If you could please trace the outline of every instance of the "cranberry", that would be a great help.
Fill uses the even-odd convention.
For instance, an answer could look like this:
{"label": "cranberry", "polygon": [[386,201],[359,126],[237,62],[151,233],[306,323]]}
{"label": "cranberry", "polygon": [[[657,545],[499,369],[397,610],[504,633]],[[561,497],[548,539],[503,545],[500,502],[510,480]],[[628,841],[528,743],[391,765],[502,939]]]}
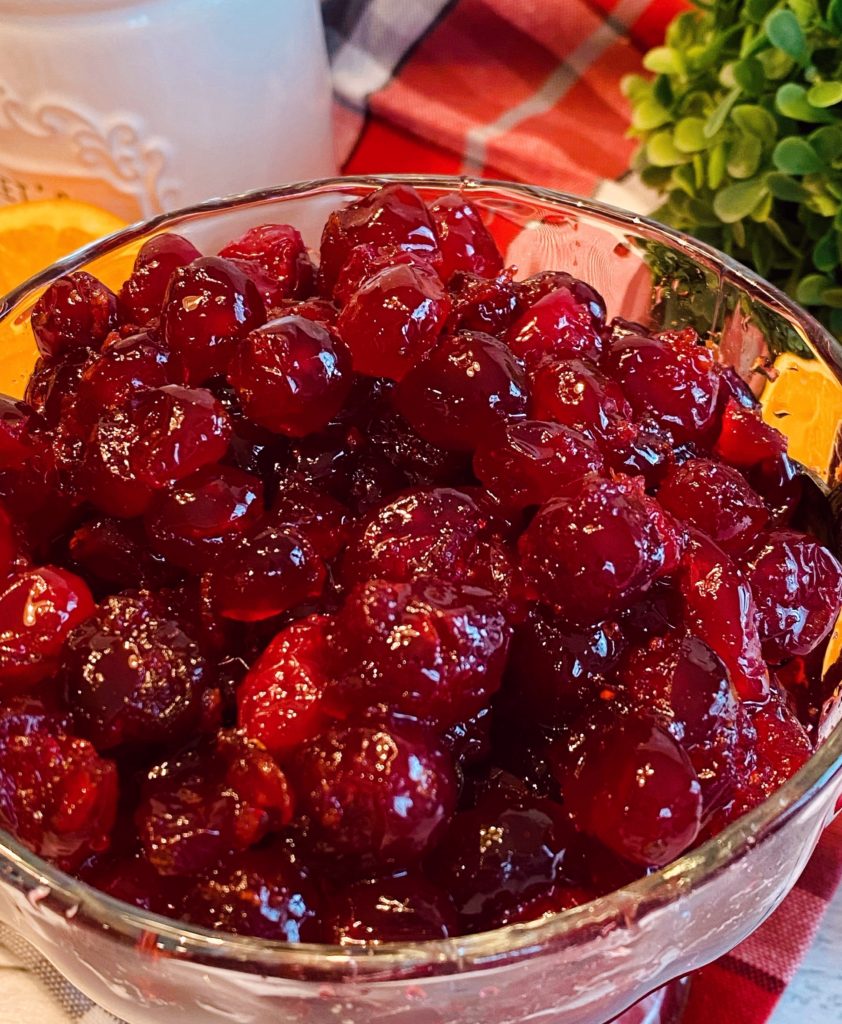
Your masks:
{"label": "cranberry", "polygon": [[456,272],[447,283],[452,305],[452,310],[448,326],[454,332],[459,329],[478,331],[497,336],[505,335],[515,316],[517,309],[517,297],[514,285],[507,273],[495,278],[488,278],[465,272]]}
{"label": "cranberry", "polygon": [[603,468],[602,456],[592,440],[579,432],[560,424],[533,420],[508,423],[500,435],[488,438],[477,447],[473,460],[474,471],[483,484],[506,504],[518,508],[542,504],[590,473],[600,472]]}
{"label": "cranberry", "polygon": [[324,857],[351,857],[355,868],[382,867],[395,863],[407,864],[420,858],[439,836],[456,803],[456,784],[449,758],[437,747],[432,737],[409,722],[391,724],[373,719],[330,728],[300,749],[289,768],[302,813],[308,817]]}
{"label": "cranberry", "polygon": [[507,339],[514,354],[531,366],[535,366],[545,357],[583,357],[594,360],[601,356],[603,345],[599,322],[595,319],[588,305],[580,302],[569,288],[562,286],[552,291],[524,310],[508,331]]}
{"label": "cranberry", "polygon": [[160,875],[139,851],[125,855],[117,855],[110,853],[104,858],[97,858],[85,866],[80,877],[89,884],[116,899],[150,912],[176,918],[180,916],[184,893],[182,880]]}
{"label": "cranberry", "polygon": [[350,510],[337,500],[305,484],[292,482],[282,488],[272,505],[270,520],[273,524],[290,526],[307,540],[323,560],[328,561],[336,557],[345,546],[349,538],[353,519]]}
{"label": "cranberry", "polygon": [[795,655],[806,655],[816,648],[831,630],[842,606],[842,565],[829,551],[812,538],[791,530],[776,530],[763,536],[747,558],[746,572],[758,614],[758,622],[764,659],[773,663],[779,663]]}
{"label": "cranberry", "polygon": [[330,941],[346,946],[377,945],[386,942],[412,942],[445,938],[458,934],[458,920],[453,904],[446,892],[416,872],[407,872],[399,875],[354,883],[339,892],[333,902],[329,923]]}
{"label": "cranberry", "polygon": [[705,533],[726,551],[738,554],[746,549],[768,520],[768,514],[762,501],[738,472],[727,465],[706,459],[692,459],[668,471],[658,491],[658,500],[661,505],[678,518]]}
{"label": "cranberry", "polygon": [[78,415],[89,423],[94,422],[102,410],[119,408],[125,404],[140,390],[165,386],[171,382],[167,366],[169,356],[155,335],[146,331],[123,338],[117,333],[110,335],[101,353],[87,362],[79,380],[75,407]]}
{"label": "cranberry", "polygon": [[156,766],[147,775],[135,817],[146,857],[161,875],[194,875],[212,868],[235,852],[245,851],[270,833],[286,825],[292,818],[292,800],[285,776],[261,747],[234,733],[221,733],[213,743],[204,744]]}
{"label": "cranberry", "polygon": [[470,458],[467,453],[451,451],[434,444],[420,436],[399,413],[388,406],[382,411],[378,409],[374,419],[365,427],[370,447],[385,459],[409,483],[416,486],[431,485],[457,485],[471,478]]}
{"label": "cranberry", "polygon": [[324,325],[301,317],[283,317],[255,330],[239,342],[228,370],[228,378],[237,393],[246,415],[258,424],[271,430],[293,436],[304,436],[318,431],[334,418],[342,407],[351,385],[351,357],[343,342]]}
{"label": "cranberry", "polygon": [[525,416],[527,400],[525,376],[507,347],[495,338],[478,332],[464,332],[445,338],[427,358],[418,363],[406,374],[394,393],[395,407],[421,436],[432,443],[448,449],[471,451],[497,427],[508,419]]}
{"label": "cranberry", "polygon": [[422,254],[393,245],[378,247],[368,242],[354,247],[343,265],[333,290],[333,300],[341,306],[345,305],[370,277],[393,266],[405,266],[419,269],[423,272],[436,273],[426,253]]}
{"label": "cranberry", "polygon": [[675,539],[663,530],[663,523],[653,513],[654,506],[634,480],[591,475],[584,479],[578,492],[557,497],[540,509],[519,543],[524,573],[536,597],[554,606],[562,616],[574,622],[592,622],[627,606],[647,589],[655,578],[668,567]]}
{"label": "cranberry", "polygon": [[325,566],[309,542],[296,529],[266,526],[257,533],[244,538],[230,557],[209,574],[209,586],[214,606],[219,614],[226,618],[247,622],[259,621],[284,612],[321,593],[325,578]]}
{"label": "cranberry", "polygon": [[0,826],[13,834],[23,845],[65,870],[73,870],[87,857],[108,847],[115,818],[118,792],[117,772],[113,763],[100,757],[89,742],[69,734],[59,720],[36,712],[18,714],[8,706],[0,716]]}
{"label": "cranberry", "polygon": [[400,380],[410,368],[433,349],[450,312],[450,301],[438,276],[429,268],[397,264],[380,271],[365,281],[349,300],[343,309],[337,324],[338,332],[351,350],[354,368],[357,372]]}
{"label": "cranberry", "polygon": [[451,755],[453,762],[461,772],[477,764],[488,760],[492,747],[492,731],[493,717],[491,707],[481,708],[477,714],[463,721],[455,723],[442,733],[442,742]]}
{"label": "cranberry", "polygon": [[618,439],[630,434],[631,407],[625,398],[619,385],[602,374],[597,367],[588,360],[572,359],[554,360],[548,359],[541,363],[532,373],[530,413],[533,418],[557,422],[587,434],[597,441],[613,446]]}
{"label": "cranberry", "polygon": [[761,497],[765,503],[769,514],[769,525],[777,527],[789,525],[804,496],[805,490],[805,479],[803,469],[785,454],[764,459],[746,471],[747,478],[751,486]]}
{"label": "cranberry", "polygon": [[570,292],[575,301],[585,308],[598,325],[604,325],[606,318],[606,304],[604,299],[594,288],[564,271],[542,271],[516,284],[517,296],[521,308],[526,309],[556,290],[565,289]]}
{"label": "cranberry", "polygon": [[163,332],[175,367],[186,384],[201,384],[216,375],[225,373],[238,340],[265,321],[264,304],[256,286],[237,265],[218,257],[202,257],[174,272],[167,290],[162,316]]}
{"label": "cranberry", "polygon": [[141,326],[149,326],[160,316],[170,278],[177,269],[184,267],[201,257],[199,250],[187,239],[177,234],[163,233],[146,240],[138,252],[131,275],[123,285],[119,295],[120,310],[126,321]]}
{"label": "cranberry", "polygon": [[263,486],[259,479],[234,467],[214,465],[200,470],[160,495],[146,514],[146,529],[152,549],[172,564],[197,573],[212,569],[221,555],[230,554],[238,538],[255,526],[263,513]]}
{"label": "cranberry", "polygon": [[63,675],[66,695],[78,727],[101,751],[125,744],[164,743],[186,739],[195,732],[200,719],[208,670],[196,643],[185,634],[176,622],[161,616],[148,596],[134,597],[115,596],[101,603],[90,618],[76,627],[67,638],[63,659]]}
{"label": "cranberry", "polygon": [[314,739],[329,721],[324,706],[324,694],[331,677],[328,653],[332,642],[331,621],[327,616],[312,615],[293,623],[275,636],[242,681],[237,694],[239,725],[247,735],[259,741],[275,756],[292,755],[301,743]]}
{"label": "cranberry", "polygon": [[33,457],[33,444],[30,436],[36,424],[35,412],[27,404],[5,395],[0,395],[0,469],[20,468]]}
{"label": "cranberry", "polygon": [[[87,349],[76,349],[68,352],[58,359],[49,359],[39,358],[26,387],[25,394],[25,402],[40,415],[44,424],[51,429],[56,428],[66,410],[74,405],[76,391],[84,369],[91,354]],[[18,417],[11,415],[6,429],[11,431]]]}
{"label": "cranberry", "polygon": [[6,507],[0,501],[0,578],[6,578],[16,568],[24,568],[26,560],[22,550],[22,543],[14,521]]}
{"label": "cranberry", "polygon": [[86,271],[78,271],[55,280],[37,301],[31,314],[31,326],[38,350],[44,358],[54,359],[71,350],[99,348],[108,333],[116,325],[117,299],[113,292]]}
{"label": "cranberry", "polygon": [[472,588],[421,580],[410,583],[392,583],[374,579],[353,589],[339,615],[334,641],[345,673],[336,699],[346,707],[361,709],[380,703],[395,711],[447,727],[476,714],[499,687],[511,631],[502,612],[489,593]]}
{"label": "cranberry", "polygon": [[312,294],[315,277],[315,269],[298,231],[289,224],[265,224],[250,229],[238,239],[226,245],[219,253],[220,257],[256,265],[267,274],[272,287],[271,296],[273,304],[288,298],[305,298]]}
{"label": "cranberry", "polygon": [[493,277],[503,269],[503,258],[478,209],[462,193],[451,193],[440,198],[431,205],[430,212],[438,237],[441,256],[441,277],[448,281],[455,272],[468,272],[484,277]]}
{"label": "cranberry", "polygon": [[431,216],[421,197],[411,185],[391,184],[376,190],[329,215],[322,234],[320,275],[327,292],[331,293],[341,268],[355,246],[366,243],[379,247],[392,245],[438,260],[438,240]]}
{"label": "cranberry", "polygon": [[140,522],[132,520],[124,521],[103,517],[95,517],[87,521],[74,532],[69,541],[69,554],[74,568],[106,590],[140,587],[154,587],[173,581],[173,573],[168,570],[163,560],[148,548],[146,535]]}
{"label": "cranberry", "polygon": [[763,421],[756,410],[746,408],[730,398],[723,413],[721,431],[715,445],[715,453],[725,461],[739,467],[750,468],[768,459],[773,459],[786,453],[787,438],[775,428]]}
{"label": "cranberry", "polygon": [[193,883],[185,895],[182,915],[188,921],[213,930],[287,942],[318,942],[322,939],[320,899],[313,882],[309,880],[295,857],[281,844],[249,850],[234,861],[216,868]]}
{"label": "cranberry", "polygon": [[280,317],[292,316],[301,317],[321,324],[330,329],[335,329],[340,310],[337,305],[326,299],[315,297],[304,300],[284,300],[278,305],[267,309],[267,319],[276,319]]}

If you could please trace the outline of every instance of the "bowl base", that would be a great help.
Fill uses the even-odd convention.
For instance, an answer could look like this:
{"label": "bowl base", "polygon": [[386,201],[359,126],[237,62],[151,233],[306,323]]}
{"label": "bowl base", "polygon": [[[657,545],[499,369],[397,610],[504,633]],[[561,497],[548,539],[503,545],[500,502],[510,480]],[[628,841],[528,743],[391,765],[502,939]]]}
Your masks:
{"label": "bowl base", "polygon": [[680,1024],[688,1000],[691,979],[689,975],[675,980],[651,993],[642,1000],[608,1023],[610,1024]]}

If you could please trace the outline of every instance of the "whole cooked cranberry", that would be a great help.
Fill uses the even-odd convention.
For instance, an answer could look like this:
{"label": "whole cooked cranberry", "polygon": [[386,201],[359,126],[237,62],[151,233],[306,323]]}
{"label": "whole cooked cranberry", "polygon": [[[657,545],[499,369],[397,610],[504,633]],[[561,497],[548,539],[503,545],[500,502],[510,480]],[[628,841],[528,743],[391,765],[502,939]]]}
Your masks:
{"label": "whole cooked cranberry", "polygon": [[324,706],[325,690],[331,680],[330,650],[332,643],[332,622],[327,616],[312,615],[294,622],[277,634],[245,676],[237,691],[238,723],[245,734],[259,741],[276,757],[292,754],[301,743],[314,739],[329,721]]}
{"label": "whole cooked cranberry", "polygon": [[394,403],[397,410],[420,435],[432,443],[447,449],[471,451],[492,432],[509,419],[525,416],[527,400],[525,375],[505,344],[489,335],[468,331],[446,337],[426,358],[417,363],[403,378],[394,393]]}
{"label": "whole cooked cranberry", "polygon": [[170,278],[175,271],[201,257],[200,251],[184,237],[173,233],[162,233],[147,240],[138,252],[131,275],[124,283],[119,294],[119,306],[123,317],[127,322],[142,326],[149,326],[160,316]]}
{"label": "whole cooked cranberry", "polygon": [[720,458],[733,465],[744,468],[750,468],[768,459],[773,459],[786,453],[787,445],[786,437],[761,418],[759,411],[747,408],[730,398],[723,413],[721,431],[715,443],[714,451]]}
{"label": "whole cooked cranberry", "polygon": [[437,236],[430,213],[417,191],[411,185],[393,184],[375,190],[356,201],[330,214],[323,230],[320,253],[320,275],[327,294],[331,294],[340,270],[355,246],[366,243],[379,247],[392,245],[438,260],[439,256]]}
{"label": "whole cooked cranberry", "polygon": [[415,870],[384,878],[357,882],[339,891],[332,902],[328,923],[329,941],[345,946],[376,945],[386,942],[403,943],[446,938],[458,934],[458,919],[452,902],[446,892]]}
{"label": "whole cooked cranberry", "polygon": [[524,310],[508,331],[507,340],[513,353],[530,366],[536,366],[544,357],[583,357],[594,360],[600,357],[603,347],[599,321],[595,319],[588,304],[581,302],[568,287],[562,286],[546,294]]}
{"label": "whole cooked cranberry", "polygon": [[370,277],[393,266],[405,266],[419,269],[423,272],[435,273],[435,269],[431,263],[428,254],[405,249],[395,245],[380,247],[369,242],[354,247],[342,267],[333,290],[333,301],[343,307]]}
{"label": "whole cooked cranberry", "polygon": [[456,783],[451,763],[432,735],[410,722],[393,723],[372,719],[333,727],[299,749],[289,768],[301,813],[309,818],[314,835],[325,858],[351,858],[355,869],[383,868],[397,862],[403,866],[419,859],[440,835],[456,804]]}
{"label": "whole cooked cranberry", "polygon": [[507,505],[518,508],[542,504],[590,473],[600,472],[603,468],[602,457],[594,442],[584,434],[563,425],[545,421],[526,420],[507,424],[501,432],[484,440],[476,449],[473,460],[474,472],[484,485]]}
{"label": "whole cooked cranberry", "polygon": [[148,331],[144,331],[125,337],[115,333],[110,335],[101,352],[87,362],[78,383],[75,410],[84,422],[93,423],[103,410],[118,408],[128,402],[140,389],[163,387],[171,382],[167,366],[168,355],[157,336]]}
{"label": "whole cooked cranberry", "polygon": [[786,454],[781,454],[774,457],[765,458],[745,472],[750,485],[762,498],[769,513],[769,525],[776,527],[790,525],[805,493],[806,483],[803,468]]}
{"label": "whole cooked cranberry", "polygon": [[698,441],[705,443],[713,439],[718,428],[720,377],[716,371],[712,353],[707,348],[677,339],[672,345],[651,336],[629,334],[614,339],[603,362],[606,372],[618,382],[637,415],[647,414],[669,430],[678,441]]}
{"label": "whole cooked cranberry", "polygon": [[636,480],[591,475],[584,479],[578,492],[559,496],[541,507],[519,542],[524,574],[536,598],[555,607],[562,616],[573,622],[593,622],[631,604],[668,565],[674,539],[653,514],[653,507]]}
{"label": "whole cooked cranberry", "polygon": [[219,257],[255,264],[265,271],[272,285],[271,293],[272,305],[286,298],[305,298],[312,294],[315,277],[315,269],[297,229],[287,224],[264,224],[250,229],[238,239],[227,244],[219,253]]}
{"label": "whole cooked cranberry", "polygon": [[227,260],[216,257],[203,257],[174,271],[167,290],[161,321],[165,340],[170,351],[174,368],[185,383],[194,385],[203,383],[213,376],[226,373],[238,339],[265,321],[264,303],[256,286],[240,267]]}
{"label": "whole cooked cranberry", "polygon": [[58,664],[64,642],[71,630],[94,612],[94,601],[86,583],[79,577],[63,569],[48,567],[24,570],[9,576],[0,595],[0,631],[2,638],[0,649],[0,693],[29,687],[52,674]]}
{"label": "whole cooked cranberry", "polygon": [[86,864],[80,874],[82,880],[110,896],[123,902],[150,912],[176,918],[180,917],[184,893],[183,882],[179,879],[161,876],[152,866],[142,853],[135,851],[125,854],[110,851],[105,857],[98,857]]}
{"label": "whole cooked cranberry", "polygon": [[809,654],[827,636],[834,624],[842,606],[842,567],[833,554],[812,538],[792,530],[776,530],[763,535],[747,557],[746,573],[757,610],[757,620],[762,644],[763,658],[777,664],[793,656]]}
{"label": "whole cooked cranberry", "polygon": [[688,448],[679,447],[670,432],[651,417],[645,415],[632,422],[614,424],[612,440],[601,440],[600,445],[607,466],[615,472],[635,476],[643,476],[647,487],[657,487],[668,469],[678,461],[690,456]]}
{"label": "whole cooked cranberry", "polygon": [[75,530],[68,543],[69,552],[74,568],[106,591],[141,587],[153,588],[175,580],[177,576],[156,553],[150,550],[142,522],[135,520],[121,520],[99,516],[88,520]]}
{"label": "whole cooked cranberry", "polygon": [[202,694],[207,684],[208,668],[197,646],[174,621],[162,616],[148,594],[137,597],[115,596],[108,599],[68,635],[61,664],[67,702],[81,731],[102,751],[123,745],[167,743],[186,739],[197,731],[202,711]]}
{"label": "whole cooked cranberry", "polygon": [[477,207],[460,193],[451,193],[435,201],[430,207],[430,213],[438,236],[441,259],[440,272],[443,280],[448,281],[455,272],[468,272],[484,277],[492,278],[503,269],[503,258]]}
{"label": "whole cooked cranberry", "polygon": [[606,319],[606,304],[604,299],[593,287],[564,271],[548,271],[537,273],[516,284],[519,306],[524,309],[532,306],[541,299],[553,292],[562,288],[567,289],[576,301],[588,311],[595,322],[600,325],[604,324]]}
{"label": "whole cooked cranberry", "polygon": [[17,714],[12,706],[0,713],[0,825],[31,850],[65,870],[72,870],[91,854],[107,849],[116,814],[118,779],[115,764],[100,757],[90,742],[68,733],[59,719],[33,711]]}
{"label": "whole cooked cranberry", "polygon": [[101,282],[85,271],[78,271],[55,280],[37,301],[31,315],[31,325],[38,351],[43,357],[53,359],[73,349],[98,349],[108,333],[116,325],[117,297]]}
{"label": "whole cooked cranberry", "polygon": [[222,555],[230,554],[238,538],[255,526],[263,514],[263,485],[259,479],[234,467],[215,465],[203,468],[158,496],[145,516],[146,531],[153,550],[172,564],[197,573],[210,570]]}
{"label": "whole cooked cranberry", "polygon": [[416,486],[433,485],[457,485],[471,479],[470,456],[466,453],[452,451],[434,444],[419,435],[398,412],[388,403],[384,409],[377,409],[372,421],[364,427],[371,448],[384,458],[410,484]]}
{"label": "whole cooked cranberry", "polygon": [[260,425],[273,431],[293,436],[304,436],[324,428],[341,409],[351,385],[351,357],[343,341],[325,326],[302,317],[284,317],[268,323],[239,341],[229,367],[228,378],[237,393],[246,415]]}
{"label": "whole cooked cranberry", "polygon": [[507,273],[489,278],[466,272],[455,272],[448,282],[448,291],[453,305],[448,325],[452,331],[463,330],[479,331],[500,337],[505,335],[517,312],[517,297],[514,285]]}
{"label": "whole cooked cranberry", "polygon": [[244,851],[287,824],[292,818],[292,798],[285,776],[262,747],[235,733],[220,733],[214,742],[205,743],[157,765],[148,773],[135,814],[135,819],[146,857],[161,875],[195,875],[214,867],[231,854]]}
{"label": "whole cooked cranberry", "polygon": [[264,939],[291,942],[317,942],[322,941],[320,897],[313,882],[309,880],[295,856],[280,842],[270,846],[248,850],[231,862],[217,867],[194,882],[185,894],[182,907],[184,919],[209,929]]}
{"label": "whole cooked cranberry", "polygon": [[757,610],[746,578],[725,552],[703,534],[692,530],[683,557],[678,583],[684,606],[684,618],[689,629],[706,642],[725,664],[737,695],[743,700],[763,702],[768,692],[769,684],[768,670],[762,658],[760,637],[757,626]]}
{"label": "whole cooked cranberry", "polygon": [[511,631],[502,610],[489,593],[469,587],[459,587],[444,582],[417,580],[411,583],[395,583],[374,579],[351,590],[337,618],[334,642],[344,674],[331,699],[347,709],[358,710],[381,703],[391,710],[446,727],[475,715],[499,688]]}
{"label": "whole cooked cranberry", "polygon": [[[39,358],[27,383],[24,397],[27,405],[37,412],[46,426],[51,429],[57,428],[60,420],[75,403],[75,396],[81,376],[91,354],[88,349],[72,349],[59,358],[51,359]],[[16,417],[12,416],[10,420],[10,427],[15,424]]]}
{"label": "whole cooked cranberry", "polygon": [[386,268],[368,278],[346,303],[337,323],[338,332],[351,351],[354,369],[360,373],[400,380],[410,368],[434,348],[450,311],[450,300],[438,276],[430,268],[397,264]]}
{"label": "whole cooked cranberry", "polygon": [[214,608],[224,618],[247,622],[259,621],[282,613],[321,593],[325,579],[324,564],[308,540],[294,529],[269,525],[242,539],[234,552],[208,576],[209,588]]}
{"label": "whole cooked cranberry", "polygon": [[33,442],[31,436],[33,428],[37,426],[37,420],[33,409],[25,403],[5,395],[0,395],[0,469],[19,468],[33,457]]}
{"label": "whole cooked cranberry", "polygon": [[506,799],[488,798],[477,808],[455,814],[432,858],[432,876],[450,895],[458,912],[461,929],[468,932],[487,930],[509,923],[513,918],[528,919],[528,908],[547,897],[555,886],[565,881],[565,853],[573,832],[560,807],[549,800],[526,797],[514,806]]}
{"label": "whole cooked cranberry", "polygon": [[353,520],[350,510],[339,501],[306,484],[293,481],[282,486],[273,503],[269,515],[270,522],[277,525],[285,525],[291,527],[308,541],[323,560],[328,561],[336,557],[345,546],[349,538]]}
{"label": "whole cooked cranberry", "polygon": [[492,735],[493,715],[491,706],[481,709],[477,714],[463,721],[454,723],[441,734],[442,743],[449,752],[455,766],[461,773],[479,763],[487,761],[490,756],[492,748]]}
{"label": "whole cooked cranberry", "polygon": [[676,858],[693,843],[699,833],[703,799],[699,779],[687,753],[664,727],[646,716],[614,716],[593,724],[586,723],[581,735],[573,737],[569,758],[560,757],[556,776],[564,792],[565,805],[579,829],[598,840],[622,857],[642,865],[661,866]]}
{"label": "whole cooked cranberry", "polygon": [[532,371],[530,415],[536,419],[553,421],[583,432],[600,442],[607,442],[610,446],[630,432],[629,422],[633,414],[630,406],[618,384],[606,376],[589,360],[571,359],[546,359]]}
{"label": "whole cooked cranberry", "polygon": [[768,520],[768,513],[761,499],[739,472],[727,465],[707,459],[692,459],[669,470],[658,491],[658,502],[676,517],[706,534],[726,551],[737,554],[745,551]]}

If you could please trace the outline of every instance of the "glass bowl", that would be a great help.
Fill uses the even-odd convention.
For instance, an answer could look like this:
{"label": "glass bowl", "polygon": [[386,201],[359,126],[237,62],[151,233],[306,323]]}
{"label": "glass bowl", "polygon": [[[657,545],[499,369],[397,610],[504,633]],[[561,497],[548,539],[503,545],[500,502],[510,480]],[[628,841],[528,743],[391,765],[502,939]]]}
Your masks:
{"label": "glass bowl", "polygon": [[[181,1016],[196,1024],[282,1020],[290,1024],[509,1024],[534,1020],[552,1024],[603,1024],[644,999],[624,1020],[663,1020],[675,998],[648,994],[722,955],[743,940],[773,911],[797,880],[842,794],[842,731],[828,717],[822,744],[806,766],[775,795],[715,838],[655,874],[585,906],[546,919],[451,940],[362,948],[290,945],[214,933],[128,907],[57,871],[0,832],[0,919],[17,931],[91,999],[132,1024],[167,1024]],[[85,267],[114,287],[123,280],[142,241],[163,230],[179,231],[208,253],[256,223],[288,220],[316,247],[327,213],[390,180],[411,181],[428,200],[461,187],[481,209],[507,258],[523,277],[543,268],[565,269],[593,284],[606,298],[610,313],[661,327],[690,321],[709,331],[763,400],[777,374],[811,374],[834,403],[842,397],[842,354],[835,341],[787,297],[723,254],[656,223],[609,207],[536,187],[442,177],[346,178],[312,182],[216,200],[128,228],[61,261],[0,300],[1,390],[20,395],[36,356],[27,324],[32,305],[46,285],[63,273]],[[804,431],[803,414],[788,414],[779,401],[769,415],[800,444],[798,456],[818,479],[828,479],[835,466],[833,430]]]}

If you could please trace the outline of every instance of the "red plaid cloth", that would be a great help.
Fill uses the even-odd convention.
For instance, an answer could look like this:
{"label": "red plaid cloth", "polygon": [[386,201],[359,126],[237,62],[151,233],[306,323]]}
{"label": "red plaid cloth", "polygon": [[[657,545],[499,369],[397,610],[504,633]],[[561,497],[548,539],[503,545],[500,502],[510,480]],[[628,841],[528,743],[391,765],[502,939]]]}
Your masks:
{"label": "red plaid cloth", "polygon": [[[642,53],[662,41],[665,26],[686,4],[679,0],[412,0],[322,0],[335,83],[339,156],[347,173],[426,172],[517,179],[590,196],[603,181],[625,174],[634,145],[626,136],[630,112],[620,91],[621,76],[641,69]],[[842,878],[842,821],[825,835],[810,865],[785,903],[753,936],[728,955],[697,974],[684,1024],[721,1023],[726,1005],[728,1024],[760,1024],[767,1020],[812,941],[826,906]]]}

